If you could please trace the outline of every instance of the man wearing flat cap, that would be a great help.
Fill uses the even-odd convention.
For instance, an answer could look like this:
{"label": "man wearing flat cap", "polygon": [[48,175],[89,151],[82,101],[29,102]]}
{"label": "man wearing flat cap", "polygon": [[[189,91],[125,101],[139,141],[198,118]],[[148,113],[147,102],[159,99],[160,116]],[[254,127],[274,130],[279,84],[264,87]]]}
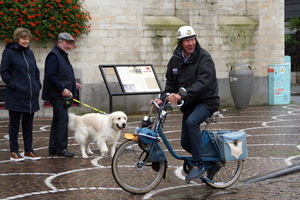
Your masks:
{"label": "man wearing flat cap", "polygon": [[69,33],[59,33],[58,37],[58,41],[54,48],[50,51],[46,58],[45,65],[45,71],[43,89],[42,95],[42,99],[50,102],[53,108],[53,116],[50,133],[49,148],[49,155],[54,156],[54,155],[68,157],[72,157],[75,155],[67,150],[68,142],[68,109],[71,105],[70,100],[77,96],[77,90],[82,86],[74,80],[75,78],[73,68],[68,58],[68,54],[74,46],[75,40]]}

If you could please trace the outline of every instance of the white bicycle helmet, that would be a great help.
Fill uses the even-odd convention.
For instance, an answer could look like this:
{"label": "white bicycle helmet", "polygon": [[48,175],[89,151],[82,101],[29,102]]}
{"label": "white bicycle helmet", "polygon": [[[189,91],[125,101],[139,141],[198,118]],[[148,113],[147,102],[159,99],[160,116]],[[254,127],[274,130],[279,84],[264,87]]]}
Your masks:
{"label": "white bicycle helmet", "polygon": [[197,36],[194,30],[191,26],[183,26],[179,28],[178,31],[177,37],[178,39],[179,40],[187,38],[195,37]]}

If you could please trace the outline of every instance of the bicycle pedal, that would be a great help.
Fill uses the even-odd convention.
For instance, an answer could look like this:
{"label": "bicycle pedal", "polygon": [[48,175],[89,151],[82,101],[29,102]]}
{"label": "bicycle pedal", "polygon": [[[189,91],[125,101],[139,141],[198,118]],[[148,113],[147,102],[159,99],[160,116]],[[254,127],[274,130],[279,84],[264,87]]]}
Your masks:
{"label": "bicycle pedal", "polygon": [[189,184],[190,183],[192,179],[190,179],[186,178],[185,181],[185,183]]}

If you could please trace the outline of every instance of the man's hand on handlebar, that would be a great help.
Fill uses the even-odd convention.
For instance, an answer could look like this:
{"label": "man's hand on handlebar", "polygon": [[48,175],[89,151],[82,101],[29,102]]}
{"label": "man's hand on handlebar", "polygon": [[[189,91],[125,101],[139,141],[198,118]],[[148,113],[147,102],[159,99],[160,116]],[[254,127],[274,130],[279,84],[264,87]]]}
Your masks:
{"label": "man's hand on handlebar", "polygon": [[153,101],[155,101],[158,105],[162,105],[163,103],[164,102],[160,99],[156,98],[157,99],[153,99],[150,101],[150,105],[153,105],[154,108],[155,106],[154,107]]}
{"label": "man's hand on handlebar", "polygon": [[175,93],[171,93],[168,98],[169,102],[172,106],[177,106],[178,104],[181,100],[181,96],[179,94]]}

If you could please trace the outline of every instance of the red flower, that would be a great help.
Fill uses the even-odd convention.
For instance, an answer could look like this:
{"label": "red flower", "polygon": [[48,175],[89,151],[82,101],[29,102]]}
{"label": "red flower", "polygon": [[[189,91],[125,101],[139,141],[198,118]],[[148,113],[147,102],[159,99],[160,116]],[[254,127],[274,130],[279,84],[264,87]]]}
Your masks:
{"label": "red flower", "polygon": [[[26,28],[33,29],[34,33],[32,39],[38,41],[44,47],[47,41],[55,39],[59,31],[68,31],[72,35],[79,38],[81,34],[88,34],[90,31],[90,26],[86,24],[90,20],[89,11],[82,11],[82,0],[51,0],[47,1],[43,0],[0,0],[0,19],[3,18],[0,22],[0,39],[5,42],[5,38],[9,38],[15,27],[22,26]],[[9,5],[6,7],[7,1]],[[11,38],[8,42],[12,42]],[[4,5],[4,10],[2,9]]]}

